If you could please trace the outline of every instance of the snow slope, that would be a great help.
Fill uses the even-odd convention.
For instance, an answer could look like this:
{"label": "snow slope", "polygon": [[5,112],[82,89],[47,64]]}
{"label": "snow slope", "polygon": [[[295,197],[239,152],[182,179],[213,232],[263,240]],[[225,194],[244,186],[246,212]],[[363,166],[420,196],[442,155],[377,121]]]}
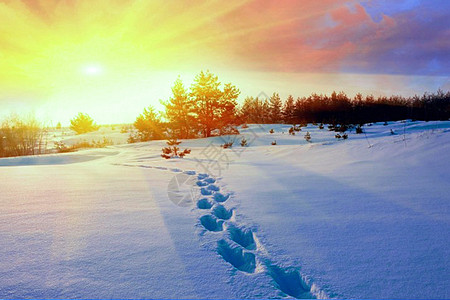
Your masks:
{"label": "snow slope", "polygon": [[[413,122],[366,125],[364,134],[349,133],[349,140],[335,140],[334,133],[310,124],[295,136],[287,135],[288,125],[251,125],[238,136],[220,137],[184,141],[180,146],[192,148],[192,154],[183,159],[164,160],[159,156],[164,141],[114,146],[104,149],[45,156],[0,159],[0,282],[0,298],[121,298],[312,298],[450,298],[450,198],[449,194],[450,140],[450,122]],[[236,139],[233,149],[223,149],[218,146],[231,139]],[[312,143],[307,143],[303,137],[307,130],[311,133]],[[250,143],[248,147],[238,146],[242,136]],[[269,144],[274,140],[278,141],[276,147]]]}

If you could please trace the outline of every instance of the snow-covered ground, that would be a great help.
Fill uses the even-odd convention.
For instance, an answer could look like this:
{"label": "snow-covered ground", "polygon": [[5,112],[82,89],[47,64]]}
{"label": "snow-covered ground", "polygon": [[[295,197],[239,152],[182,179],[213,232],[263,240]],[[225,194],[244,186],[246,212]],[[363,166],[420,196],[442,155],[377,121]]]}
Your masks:
{"label": "snow-covered ground", "polygon": [[[193,150],[185,159],[163,160],[160,155],[164,141],[112,146],[64,154],[0,159],[0,298],[281,298],[285,297],[372,298],[450,298],[450,122],[413,122],[366,125],[364,134],[349,133],[349,140],[336,140],[333,132],[309,124],[294,136],[287,135],[288,125],[251,125],[235,137],[217,137],[185,141],[180,145]],[[222,149],[219,145],[231,139],[236,140],[232,149]],[[240,147],[241,136],[247,139],[249,147]],[[302,137],[306,131],[311,133],[311,144]]]}

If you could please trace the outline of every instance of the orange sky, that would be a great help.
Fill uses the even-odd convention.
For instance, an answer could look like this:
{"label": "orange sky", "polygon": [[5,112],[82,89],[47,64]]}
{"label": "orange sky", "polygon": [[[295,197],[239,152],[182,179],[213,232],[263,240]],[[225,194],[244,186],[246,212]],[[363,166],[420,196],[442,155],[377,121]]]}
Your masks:
{"label": "orange sky", "polygon": [[[415,18],[419,10],[424,11],[424,6],[409,5],[409,1],[401,1],[405,8],[386,6],[378,7],[372,1],[308,0],[215,1],[85,0],[0,0],[0,108],[3,115],[12,112],[34,111],[37,115],[50,121],[65,123],[79,111],[90,113],[99,123],[130,122],[149,104],[159,106],[159,99],[166,99],[170,92],[170,87],[179,74],[187,85],[200,70],[210,69],[224,81],[229,81],[241,88],[242,96],[278,92],[284,97],[291,93],[298,97],[312,92],[329,93],[334,90],[343,90],[350,94],[357,92],[380,94],[403,94],[407,95],[449,87],[447,56],[439,52],[448,50],[449,27],[426,24]],[[415,26],[424,32],[420,40],[412,40],[413,56],[406,47],[411,39],[409,29]],[[430,17],[439,18],[439,12],[429,10]],[[431,49],[419,49],[424,41]]]}

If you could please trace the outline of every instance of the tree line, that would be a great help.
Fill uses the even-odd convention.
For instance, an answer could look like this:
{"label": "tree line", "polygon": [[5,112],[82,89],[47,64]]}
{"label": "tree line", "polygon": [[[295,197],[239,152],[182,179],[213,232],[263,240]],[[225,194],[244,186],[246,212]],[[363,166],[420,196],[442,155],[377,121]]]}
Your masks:
{"label": "tree line", "polygon": [[[343,92],[333,92],[330,96],[314,93],[307,97],[297,97],[289,96],[283,101],[277,92],[268,98],[246,97],[241,105],[236,102],[241,91],[231,83],[222,84],[216,75],[208,71],[202,71],[195,78],[190,87],[186,87],[179,78],[173,83],[171,97],[161,102],[165,110],[159,113],[150,105],[136,118],[128,142],[134,142],[161,139],[185,139],[238,133],[236,126],[248,123],[280,123],[295,124],[318,123],[338,125],[361,124],[383,121],[392,121],[408,119],[419,120],[450,120],[450,93],[439,90],[435,93],[426,93],[421,96],[406,97],[398,96],[383,96],[375,97],[371,95],[364,96],[360,94],[350,98]],[[34,118],[22,119],[16,116],[3,121],[0,128],[0,157],[38,154],[47,149],[46,128]],[[97,130],[99,127],[89,115],[80,113],[71,120],[70,129],[79,134]]]}
{"label": "tree line", "polygon": [[256,97],[246,97],[241,105],[236,104],[240,92],[232,83],[225,84],[222,88],[217,76],[208,71],[202,72],[195,77],[194,82],[189,89],[185,87],[180,79],[176,80],[172,87],[172,95],[167,101],[161,101],[165,109],[163,112],[156,112],[153,107],[148,107],[136,120],[134,125],[138,133],[130,138],[130,142],[167,138],[175,138],[184,139],[217,135],[237,133],[234,127],[241,124],[250,123],[285,123],[290,124],[323,123],[337,125],[362,124],[383,121],[392,121],[408,119],[419,120],[450,120],[450,92],[444,93],[441,89],[434,93],[426,93],[421,96],[406,97],[398,96],[383,96],[375,97],[371,95],[364,96],[359,93],[352,98],[348,96],[343,92],[333,92],[330,96],[314,93],[307,97],[294,97],[290,94],[284,102],[277,92],[268,97],[263,99]]}
{"label": "tree line", "polygon": [[416,95],[412,97],[392,96],[388,97],[384,96],[375,97],[371,95],[364,96],[359,93],[352,99],[343,92],[338,93],[334,92],[329,96],[315,93],[307,97],[300,97],[296,99],[290,94],[284,102],[280,98],[279,94],[275,93],[267,99],[262,99],[251,97],[246,97],[240,109],[238,118],[241,123],[286,123],[290,124],[305,123],[350,124],[361,124],[383,121],[392,121],[408,119],[429,121],[430,120],[450,120],[450,92],[445,93],[440,89],[435,93],[426,93],[420,97]]}

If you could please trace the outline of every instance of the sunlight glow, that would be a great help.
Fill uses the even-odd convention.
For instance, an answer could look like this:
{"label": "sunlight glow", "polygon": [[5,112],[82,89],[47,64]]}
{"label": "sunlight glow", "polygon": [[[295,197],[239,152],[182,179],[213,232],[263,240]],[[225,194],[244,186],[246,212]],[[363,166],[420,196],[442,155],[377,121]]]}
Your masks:
{"label": "sunlight glow", "polygon": [[96,76],[100,75],[104,72],[104,68],[102,66],[94,64],[90,65],[88,65],[83,67],[83,70],[82,70],[85,75],[92,76]]}

